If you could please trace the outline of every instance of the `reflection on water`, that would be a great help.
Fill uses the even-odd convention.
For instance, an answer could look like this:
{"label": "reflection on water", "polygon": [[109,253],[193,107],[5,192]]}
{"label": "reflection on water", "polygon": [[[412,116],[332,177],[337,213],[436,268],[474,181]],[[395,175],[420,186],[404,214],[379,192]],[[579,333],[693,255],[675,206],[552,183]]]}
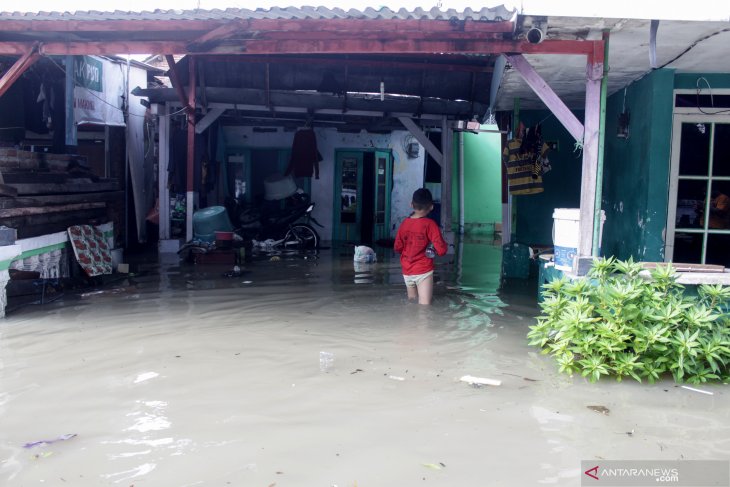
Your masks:
{"label": "reflection on water", "polygon": [[[355,267],[350,248],[337,248],[314,255],[281,254],[278,260],[257,260],[239,277],[223,277],[228,268],[141,264],[142,272],[112,292],[95,293],[16,313],[0,324],[0,485],[132,486],[255,485],[300,486],[473,485],[488,472],[490,486],[577,482],[580,459],[621,455],[625,458],[714,458],[730,455],[728,399],[719,387],[713,396],[699,395],[664,384],[656,386],[604,383],[597,386],[556,374],[554,363],[526,345],[525,334],[537,310],[533,301],[515,304],[499,292],[500,249],[476,243],[464,243],[457,254],[438,259],[434,303],[430,308],[408,303],[397,256],[378,250],[379,262]],[[502,380],[502,386],[474,389],[457,380],[465,374]],[[68,440],[26,449],[27,443],[76,433]],[[608,406],[611,416],[597,415],[585,405]],[[322,352],[332,353],[332,363],[320,369]],[[438,471],[423,464],[447,465]],[[635,429],[633,437],[621,433]]]}

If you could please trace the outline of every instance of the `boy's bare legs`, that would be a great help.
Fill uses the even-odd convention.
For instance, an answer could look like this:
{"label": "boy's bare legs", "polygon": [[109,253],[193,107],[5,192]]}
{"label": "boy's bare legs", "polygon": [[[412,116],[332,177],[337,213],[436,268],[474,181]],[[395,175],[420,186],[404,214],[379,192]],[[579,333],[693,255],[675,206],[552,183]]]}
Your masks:
{"label": "boy's bare legs", "polygon": [[[428,277],[422,280],[417,286],[417,292],[418,300],[419,304],[424,305],[430,305],[432,300],[433,290],[433,274]],[[410,298],[410,289],[413,288],[409,288],[409,300]]]}
{"label": "boy's bare legs", "polygon": [[418,294],[417,287],[415,286],[406,286],[408,299],[410,301],[416,301],[418,298],[419,292]]}

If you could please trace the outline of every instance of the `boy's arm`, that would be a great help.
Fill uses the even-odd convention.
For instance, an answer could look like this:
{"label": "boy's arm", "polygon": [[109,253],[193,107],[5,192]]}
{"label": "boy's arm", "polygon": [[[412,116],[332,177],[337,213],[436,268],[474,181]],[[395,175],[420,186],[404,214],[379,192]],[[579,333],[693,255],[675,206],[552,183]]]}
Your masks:
{"label": "boy's arm", "polygon": [[440,256],[445,255],[448,249],[448,246],[443,237],[440,230],[434,221],[433,224],[428,226],[427,232],[430,242],[433,243],[436,253]]}
{"label": "boy's arm", "polygon": [[401,229],[399,226],[399,228],[396,235],[394,243],[394,251],[397,253],[402,253],[404,246],[404,242],[402,236]]}

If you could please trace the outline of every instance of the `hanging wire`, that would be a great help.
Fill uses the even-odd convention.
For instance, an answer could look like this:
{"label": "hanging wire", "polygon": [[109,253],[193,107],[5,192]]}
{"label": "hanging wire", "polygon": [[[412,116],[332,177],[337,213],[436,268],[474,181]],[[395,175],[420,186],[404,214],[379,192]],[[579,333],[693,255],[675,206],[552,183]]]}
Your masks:
{"label": "hanging wire", "polygon": [[704,77],[698,77],[696,83],[696,92],[697,108],[702,114],[711,115],[715,115],[725,113],[730,113],[730,109],[727,109],[709,112],[703,110],[700,103],[699,98],[701,93],[700,82],[702,80],[704,81],[708,88],[711,104],[714,109],[714,96],[712,92],[712,88],[708,80]]}

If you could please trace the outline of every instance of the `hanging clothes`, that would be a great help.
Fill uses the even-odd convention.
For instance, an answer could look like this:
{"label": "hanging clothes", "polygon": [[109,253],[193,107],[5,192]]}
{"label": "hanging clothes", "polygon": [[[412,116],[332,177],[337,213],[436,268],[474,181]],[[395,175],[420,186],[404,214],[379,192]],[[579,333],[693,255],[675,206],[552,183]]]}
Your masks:
{"label": "hanging clothes", "polygon": [[306,177],[310,179],[314,173],[315,179],[319,179],[319,162],[323,159],[317,148],[316,136],[313,129],[301,129],[295,133],[292,148],[290,162],[285,174],[286,175],[292,174],[296,178]]}
{"label": "hanging clothes", "polygon": [[508,141],[503,153],[503,162],[506,168],[509,192],[513,195],[527,195],[540,193],[544,191],[542,178],[543,166],[549,146],[542,141],[540,125],[527,130],[523,139],[517,138]]}

